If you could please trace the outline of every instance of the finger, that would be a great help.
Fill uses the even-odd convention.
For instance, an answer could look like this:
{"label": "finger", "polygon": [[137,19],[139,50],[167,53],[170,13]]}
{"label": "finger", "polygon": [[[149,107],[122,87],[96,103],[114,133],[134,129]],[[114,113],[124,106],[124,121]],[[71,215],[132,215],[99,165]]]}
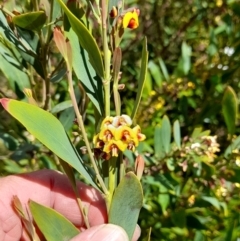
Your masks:
{"label": "finger", "polygon": [[[73,241],[110,241],[108,240],[115,241],[127,241],[129,240],[126,232],[119,226],[112,224],[103,224],[91,228],[81,233],[72,239],[70,240]],[[132,240],[133,241],[137,241],[140,236],[141,230],[140,232],[140,228],[137,224]]]}
{"label": "finger", "polygon": [[112,224],[104,224],[90,228],[83,232],[78,235],[72,239],[70,240],[73,241],[110,241],[108,240],[115,241],[128,241],[128,237],[126,232],[120,227]]}
{"label": "finger", "polygon": [[[13,195],[17,195],[24,207],[28,208],[28,203],[29,199],[33,200],[41,204],[55,209],[62,214],[77,226],[80,227],[84,225],[83,219],[75,199],[75,195],[66,176],[58,172],[49,170],[43,170],[15,176],[10,176],[0,179],[0,240],[18,240],[22,231],[22,225],[17,215],[12,208],[12,201]],[[99,192],[94,189],[82,183],[78,183],[78,187],[80,191],[80,196],[83,202],[83,205],[88,209],[89,215],[89,221],[92,226],[106,222],[107,218],[105,203]],[[6,239],[2,238],[7,235]]]}

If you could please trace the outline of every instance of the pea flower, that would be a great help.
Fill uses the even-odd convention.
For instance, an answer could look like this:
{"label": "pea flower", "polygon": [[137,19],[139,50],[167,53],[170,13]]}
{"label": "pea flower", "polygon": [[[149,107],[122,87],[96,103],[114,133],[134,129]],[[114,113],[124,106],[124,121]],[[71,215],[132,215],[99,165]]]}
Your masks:
{"label": "pea flower", "polygon": [[132,10],[134,11],[128,12],[123,16],[123,28],[125,28],[136,29],[139,25],[138,17],[138,13],[137,9]]}
{"label": "pea flower", "polygon": [[100,130],[98,134],[94,136],[93,140],[96,156],[106,160],[108,160],[112,157],[117,157],[119,153],[124,151],[128,149],[134,152],[140,141],[142,141],[146,138],[144,134],[142,134],[139,125],[132,128],[132,122],[131,118],[127,115],[122,115],[120,116],[114,116],[116,117],[107,116],[102,122]]}

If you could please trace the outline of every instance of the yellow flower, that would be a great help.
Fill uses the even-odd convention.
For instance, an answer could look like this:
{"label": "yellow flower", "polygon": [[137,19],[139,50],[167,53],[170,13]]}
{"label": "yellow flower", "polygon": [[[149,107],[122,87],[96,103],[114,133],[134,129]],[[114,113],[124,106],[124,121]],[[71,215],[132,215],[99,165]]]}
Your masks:
{"label": "yellow flower", "polygon": [[193,193],[188,199],[188,203],[191,207],[195,202],[195,196]]}
{"label": "yellow flower", "polygon": [[136,9],[134,9],[133,12],[127,12],[123,17],[123,28],[127,28],[134,29],[138,27],[139,26],[138,15]]}
{"label": "yellow flower", "polygon": [[109,116],[105,117],[106,118],[102,121],[101,128],[101,129],[108,126],[108,125],[112,124],[113,118],[112,116]]}
{"label": "yellow flower", "polygon": [[142,141],[146,139],[146,136],[145,135],[141,133],[141,130],[139,125],[138,125],[133,128],[133,132],[136,134],[139,141]]}
{"label": "yellow flower", "polygon": [[129,140],[134,138],[135,134],[131,128],[127,126],[121,126],[117,128],[114,136],[116,140],[128,141]]}
{"label": "yellow flower", "polygon": [[124,143],[121,141],[111,140],[107,143],[105,143],[105,145],[103,149],[104,152],[107,153],[111,153],[113,157],[114,156],[117,157],[118,155],[119,150],[122,151],[126,150],[127,146],[128,145]]}
{"label": "yellow flower", "polygon": [[107,142],[111,140],[114,136],[115,130],[115,128],[110,125],[108,125],[108,126],[102,129],[99,134],[99,139],[105,142]]}

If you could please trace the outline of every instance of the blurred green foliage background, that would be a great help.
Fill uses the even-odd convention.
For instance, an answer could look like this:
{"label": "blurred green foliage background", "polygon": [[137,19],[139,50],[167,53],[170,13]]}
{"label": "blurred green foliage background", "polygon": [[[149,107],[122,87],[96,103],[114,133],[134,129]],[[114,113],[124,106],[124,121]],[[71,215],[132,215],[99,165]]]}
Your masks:
{"label": "blurred green foliage background", "polygon": [[[121,92],[123,113],[131,114],[135,98],[138,81],[143,37],[147,35],[149,55],[148,71],[142,99],[137,116],[137,121],[148,139],[136,151],[145,155],[145,170],[142,180],[145,198],[139,221],[142,232],[141,240],[148,240],[149,234],[152,241],[184,240],[189,241],[221,240],[236,241],[240,239],[240,152],[240,131],[238,109],[240,94],[239,81],[240,67],[240,0],[184,0],[178,1],[168,0],[124,1],[128,7],[136,6],[140,9],[140,26],[135,30],[127,30],[121,45],[123,53],[122,77],[120,82],[126,86]],[[39,40],[33,32],[14,28],[6,18],[6,12],[0,10],[0,96],[24,100],[23,88],[31,87],[37,101],[42,102],[43,74],[37,60],[17,44],[18,36],[23,36],[39,56],[38,48]],[[25,172],[45,168],[60,169],[59,164],[55,156],[44,147],[17,122],[0,108],[0,175]],[[56,70],[59,57],[54,44],[50,41],[50,80],[51,108],[69,133],[74,144],[79,148],[84,144],[76,131],[73,111],[65,101],[69,100],[66,81],[64,81],[64,66]],[[76,91],[79,101],[79,106],[85,114],[85,122],[90,139],[94,133],[94,110],[81,89],[76,86]],[[31,11],[31,1],[7,1],[2,4],[6,10]],[[8,27],[12,29],[16,37],[15,46],[5,32]],[[99,35],[94,21],[89,21],[92,31],[100,45]],[[85,1],[82,5],[90,19],[94,20],[89,6]],[[135,156],[126,152],[126,160],[133,164]],[[64,102],[66,106],[59,109],[53,107]],[[43,0],[40,6],[46,6],[48,1]],[[56,15],[58,19],[58,12],[56,7]]]}

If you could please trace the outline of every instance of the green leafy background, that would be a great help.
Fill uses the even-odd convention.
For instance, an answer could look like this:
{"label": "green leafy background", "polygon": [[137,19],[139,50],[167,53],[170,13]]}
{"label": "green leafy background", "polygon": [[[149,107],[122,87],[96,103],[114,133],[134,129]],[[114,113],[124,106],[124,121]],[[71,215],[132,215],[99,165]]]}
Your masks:
{"label": "green leafy background", "polygon": [[[150,236],[153,241],[183,240],[190,241],[220,240],[235,241],[240,237],[239,207],[240,159],[240,141],[239,108],[240,86],[239,82],[240,48],[239,36],[240,6],[238,0],[226,1],[219,0],[213,1],[173,1],[153,0],[145,1],[135,0],[126,2],[126,7],[139,6],[141,14],[139,18],[140,26],[135,30],[126,30],[121,44],[123,60],[121,84],[125,84],[125,88],[120,93],[122,100],[122,112],[131,116],[137,95],[137,90],[141,76],[140,72],[143,44],[142,40],[146,35],[149,60],[146,70],[142,96],[135,120],[141,127],[147,138],[138,148],[138,153],[144,154],[145,168],[142,180],[144,196],[143,203],[138,222],[142,230],[141,240],[146,240]],[[1,63],[0,96],[26,101],[22,89],[31,87],[38,102],[42,101],[42,77],[46,77],[39,53],[39,40],[37,32],[15,26],[7,21],[2,11],[0,11],[0,59]],[[103,112],[101,77],[104,73],[101,61],[101,47],[96,47],[96,43],[102,46],[97,22],[91,17],[86,28],[81,25],[84,31],[84,36],[91,34],[97,39],[91,42],[93,49],[86,47],[81,39],[82,47],[78,45],[75,34],[71,30],[67,33],[70,40],[74,41],[74,50],[81,52],[80,61],[86,61],[78,67],[75,65],[74,79],[79,108],[83,114],[88,136],[91,141],[98,123],[94,119],[100,119]],[[22,125],[0,109],[0,169],[1,175],[26,172],[45,168],[58,169],[54,155],[44,146],[28,133]],[[88,157],[79,150],[84,144],[81,138],[74,134],[77,128],[73,121],[74,115],[69,99],[65,77],[66,70],[63,64],[55,69],[61,58],[50,40],[51,57],[53,68],[50,73],[51,87],[51,105],[49,109],[62,123],[82,160],[89,164]],[[28,1],[21,1],[21,7],[17,1],[8,1],[4,6],[10,10],[16,9],[30,13],[32,7]],[[61,26],[61,13],[58,1],[54,1],[52,20]],[[132,153],[125,152],[131,170],[136,156]],[[89,5],[83,0],[82,7],[77,13],[80,17],[84,11],[90,11]],[[49,9],[45,3],[45,12],[49,19]],[[65,11],[75,24],[77,19]],[[84,16],[78,23],[87,24]],[[87,71],[80,75],[80,71],[83,66]],[[206,139],[217,135],[217,145],[214,138]],[[83,178],[76,173],[77,178]]]}

